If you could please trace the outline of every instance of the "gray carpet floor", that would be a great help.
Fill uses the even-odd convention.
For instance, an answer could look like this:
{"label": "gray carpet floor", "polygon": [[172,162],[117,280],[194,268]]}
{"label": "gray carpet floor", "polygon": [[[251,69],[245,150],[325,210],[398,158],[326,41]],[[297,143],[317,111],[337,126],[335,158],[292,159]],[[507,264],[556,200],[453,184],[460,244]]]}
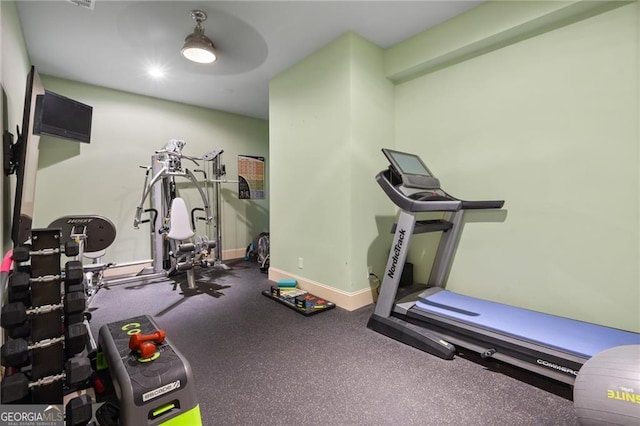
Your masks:
{"label": "gray carpet floor", "polygon": [[442,360],[365,328],[373,306],[351,312],[338,308],[312,316],[306,317],[262,295],[271,284],[255,263],[240,260],[228,263],[232,268],[226,271],[206,270],[199,276],[198,291],[184,292],[179,282],[163,281],[150,284],[124,284],[102,289],[93,298],[90,308],[92,315],[91,327],[96,339],[100,325],[143,314],[151,315],[173,344],[189,361],[194,374],[203,423],[207,425],[570,425],[577,424],[568,387],[512,370],[506,366],[484,364],[470,356],[458,356],[452,361]]}

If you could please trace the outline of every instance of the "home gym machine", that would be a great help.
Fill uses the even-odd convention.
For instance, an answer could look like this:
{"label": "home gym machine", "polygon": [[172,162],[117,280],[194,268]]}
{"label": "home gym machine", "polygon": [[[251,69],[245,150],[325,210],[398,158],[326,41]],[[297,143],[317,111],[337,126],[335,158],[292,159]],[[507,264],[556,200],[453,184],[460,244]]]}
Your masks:
{"label": "home gym machine", "polygon": [[[146,170],[144,186],[141,199],[137,207],[134,222],[135,230],[142,223],[150,223],[151,240],[153,263],[152,270],[144,271],[141,275],[167,276],[178,272],[187,271],[189,288],[195,288],[193,269],[196,266],[227,269],[221,260],[221,225],[219,179],[207,180],[207,172],[218,178],[224,173],[224,166],[219,163],[222,150],[215,150],[207,153],[202,157],[188,157],[181,152],[186,144],[183,140],[172,139],[168,142],[162,150],[156,152],[152,157],[151,166],[143,166]],[[197,190],[203,202],[203,208],[195,208],[189,213],[183,199],[178,196],[176,177],[185,178],[192,183]],[[205,221],[208,226],[207,234],[210,234],[209,227],[213,222],[215,238],[211,240],[205,235],[196,237],[194,242],[196,223],[199,219]],[[209,170],[197,169],[193,171],[203,173],[205,186],[201,185],[192,171],[182,165],[183,160],[191,161],[199,168],[199,161],[204,161]],[[144,205],[148,197],[150,201],[150,208],[145,210]],[[150,219],[142,219],[142,213],[150,213]],[[204,217],[195,217],[198,211],[204,212]],[[215,213],[215,217],[211,211],[212,203]]]}
{"label": "home gym machine", "polygon": [[[457,294],[444,289],[461,235],[467,210],[501,209],[505,201],[466,201],[453,197],[440,188],[440,182],[417,155],[386,149],[382,149],[390,164],[389,169],[379,172],[375,179],[388,197],[400,208],[400,212],[378,299],[374,312],[367,323],[369,328],[402,342],[445,359],[453,359],[456,345],[475,351],[483,357],[496,359],[572,385],[581,366],[590,358],[603,350],[623,345],[640,344],[640,334],[620,330],[551,315]],[[426,291],[396,300],[399,284],[412,235],[427,232],[442,232]],[[416,215],[421,212],[445,212],[445,218],[440,220],[417,220]]]}

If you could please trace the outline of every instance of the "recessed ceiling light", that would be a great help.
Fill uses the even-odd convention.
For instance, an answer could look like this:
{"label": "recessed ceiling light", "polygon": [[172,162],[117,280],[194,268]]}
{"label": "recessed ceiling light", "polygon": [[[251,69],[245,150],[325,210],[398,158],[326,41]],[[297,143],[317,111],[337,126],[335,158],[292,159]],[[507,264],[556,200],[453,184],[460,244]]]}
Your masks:
{"label": "recessed ceiling light", "polygon": [[161,79],[165,77],[165,71],[162,67],[158,66],[150,66],[147,71],[150,76],[155,79]]}

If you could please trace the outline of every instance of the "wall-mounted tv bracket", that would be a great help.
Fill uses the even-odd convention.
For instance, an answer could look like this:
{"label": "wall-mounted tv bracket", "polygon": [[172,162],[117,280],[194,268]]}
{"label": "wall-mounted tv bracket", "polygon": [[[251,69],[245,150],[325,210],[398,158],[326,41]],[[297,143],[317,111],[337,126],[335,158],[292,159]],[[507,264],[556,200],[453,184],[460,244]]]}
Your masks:
{"label": "wall-mounted tv bracket", "polygon": [[18,151],[22,143],[22,135],[19,130],[19,126],[16,126],[16,130],[18,137],[17,143],[13,142],[14,135],[7,130],[3,131],[3,152],[4,172],[6,176],[16,173],[19,160]]}

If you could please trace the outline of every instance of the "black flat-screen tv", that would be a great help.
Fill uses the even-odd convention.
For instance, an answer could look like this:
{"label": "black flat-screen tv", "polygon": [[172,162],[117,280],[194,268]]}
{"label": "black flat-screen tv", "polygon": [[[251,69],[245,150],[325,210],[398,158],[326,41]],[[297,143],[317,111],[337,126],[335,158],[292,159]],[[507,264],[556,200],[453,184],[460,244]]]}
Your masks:
{"label": "black flat-screen tv", "polygon": [[92,118],[92,107],[82,103],[50,91],[45,91],[44,95],[38,96],[37,110],[37,117],[34,132],[38,134],[43,134],[86,143],[90,143]]}

